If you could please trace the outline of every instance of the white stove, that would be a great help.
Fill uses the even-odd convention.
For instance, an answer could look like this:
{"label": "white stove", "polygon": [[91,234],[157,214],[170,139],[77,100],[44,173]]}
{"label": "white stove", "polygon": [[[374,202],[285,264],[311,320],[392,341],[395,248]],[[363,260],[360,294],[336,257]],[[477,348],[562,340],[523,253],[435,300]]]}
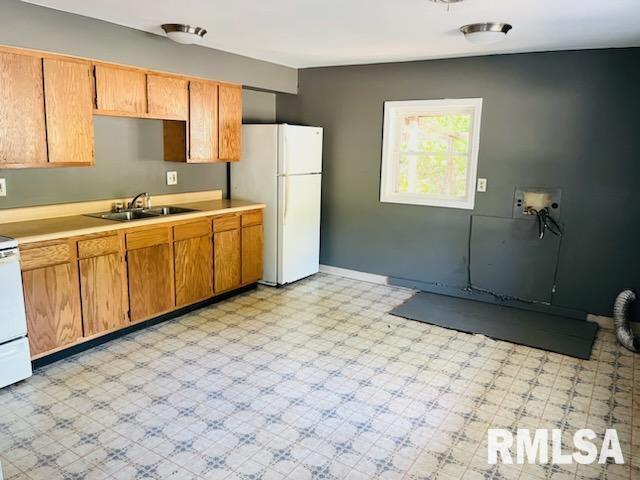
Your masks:
{"label": "white stove", "polygon": [[29,347],[27,337],[27,330],[18,245],[16,240],[0,236],[0,388],[4,387],[31,376],[32,372]]}

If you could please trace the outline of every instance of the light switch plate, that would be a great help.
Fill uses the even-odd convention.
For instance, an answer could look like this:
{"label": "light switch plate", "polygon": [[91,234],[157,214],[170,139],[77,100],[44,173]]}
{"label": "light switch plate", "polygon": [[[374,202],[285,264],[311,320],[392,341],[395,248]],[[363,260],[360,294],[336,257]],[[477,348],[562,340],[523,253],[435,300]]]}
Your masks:
{"label": "light switch plate", "polygon": [[7,194],[6,189],[6,179],[2,178],[0,178],[0,197],[6,197]]}
{"label": "light switch plate", "polygon": [[480,192],[486,192],[487,190],[487,179],[485,178],[478,178],[477,183],[477,191]]}
{"label": "light switch plate", "polygon": [[167,171],[166,173],[166,177],[167,185],[177,185],[178,183],[178,175],[176,171]]}

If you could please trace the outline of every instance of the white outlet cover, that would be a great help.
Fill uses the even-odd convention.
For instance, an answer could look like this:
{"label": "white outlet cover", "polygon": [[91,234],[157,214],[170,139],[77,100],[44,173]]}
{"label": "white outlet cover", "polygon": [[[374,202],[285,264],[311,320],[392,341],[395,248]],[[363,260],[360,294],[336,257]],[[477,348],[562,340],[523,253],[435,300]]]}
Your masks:
{"label": "white outlet cover", "polygon": [[487,179],[485,178],[478,178],[477,183],[477,191],[480,192],[486,192],[487,190]]}
{"label": "white outlet cover", "polygon": [[7,194],[6,189],[6,179],[2,178],[0,178],[0,197],[6,197]]}
{"label": "white outlet cover", "polygon": [[178,183],[178,175],[176,171],[167,171],[166,173],[166,177],[167,185],[177,185]]}

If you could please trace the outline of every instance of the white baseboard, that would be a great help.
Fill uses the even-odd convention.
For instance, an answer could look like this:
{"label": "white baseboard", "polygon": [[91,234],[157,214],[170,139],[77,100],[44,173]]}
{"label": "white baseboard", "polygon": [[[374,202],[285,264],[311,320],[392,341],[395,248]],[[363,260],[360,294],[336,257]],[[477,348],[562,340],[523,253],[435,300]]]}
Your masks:
{"label": "white baseboard", "polygon": [[388,277],[382,275],[374,274],[353,270],[321,264],[319,268],[320,272],[340,276],[351,279],[364,281],[377,284],[385,285],[389,285]]}

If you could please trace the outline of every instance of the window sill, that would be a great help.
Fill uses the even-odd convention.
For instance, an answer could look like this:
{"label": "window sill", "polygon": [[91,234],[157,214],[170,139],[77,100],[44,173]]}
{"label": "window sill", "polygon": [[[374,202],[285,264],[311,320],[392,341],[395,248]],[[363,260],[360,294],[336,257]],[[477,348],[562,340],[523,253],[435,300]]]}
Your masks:
{"label": "window sill", "polygon": [[462,201],[449,200],[445,199],[427,198],[419,196],[405,195],[396,194],[388,195],[384,194],[380,196],[380,202],[385,203],[406,204],[410,205],[423,206],[439,207],[469,210],[474,210],[474,199]]}

